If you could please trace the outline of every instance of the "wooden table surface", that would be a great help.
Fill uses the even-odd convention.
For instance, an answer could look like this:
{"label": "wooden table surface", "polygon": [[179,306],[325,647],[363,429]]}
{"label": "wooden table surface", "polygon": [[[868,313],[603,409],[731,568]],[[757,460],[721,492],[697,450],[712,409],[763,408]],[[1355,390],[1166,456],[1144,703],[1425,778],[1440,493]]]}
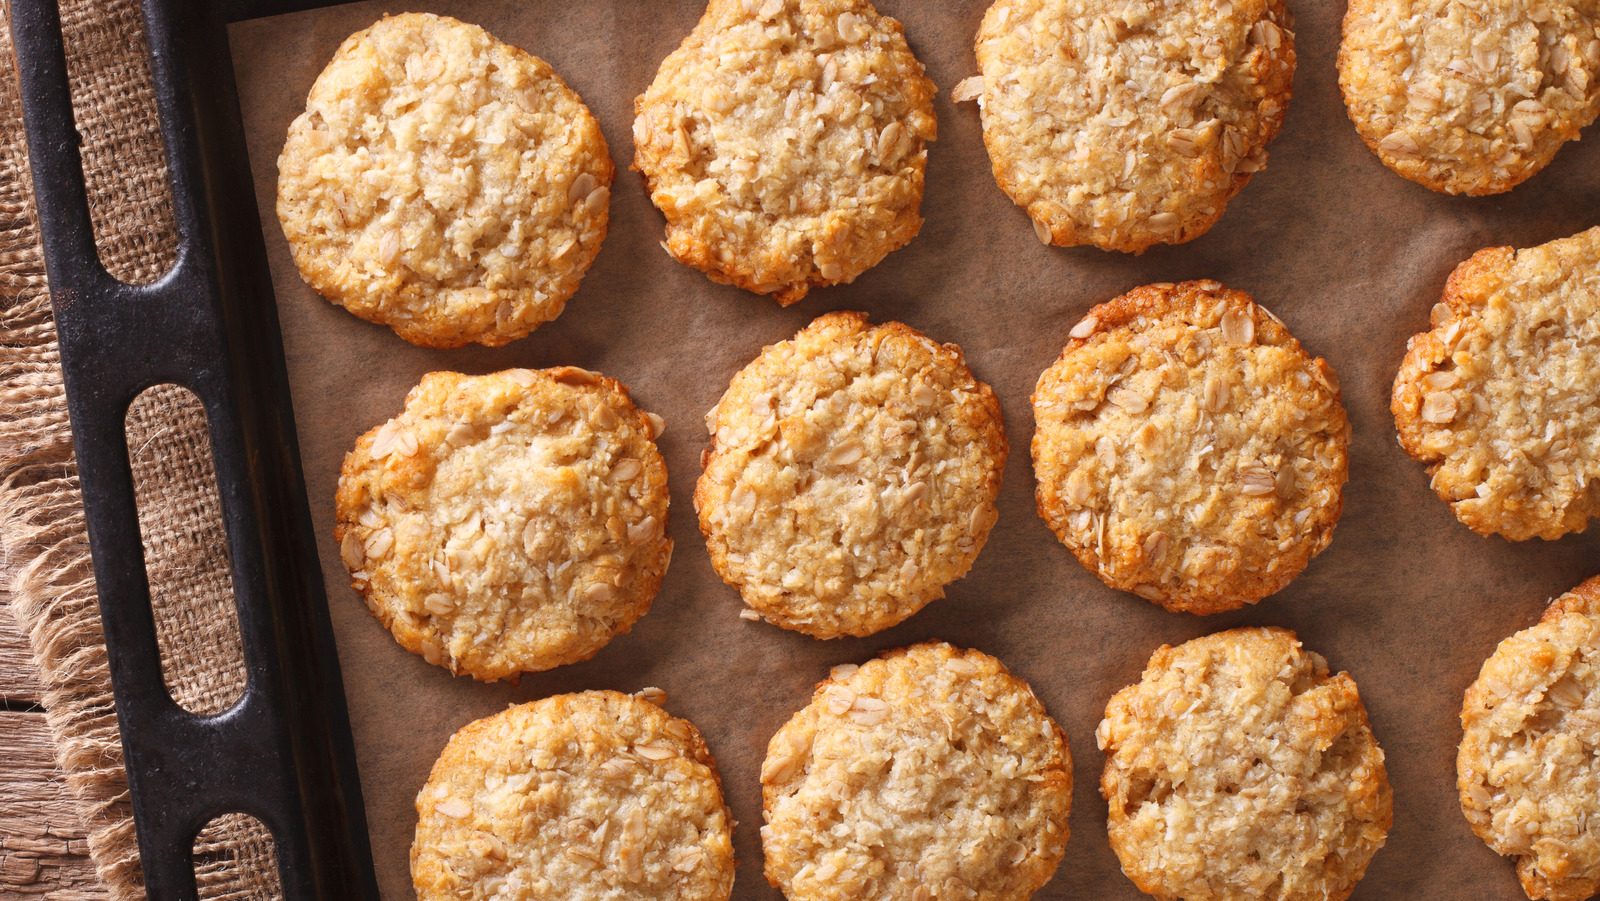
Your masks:
{"label": "wooden table surface", "polygon": [[56,768],[39,685],[31,666],[25,641],[7,607],[8,596],[0,590],[0,898],[46,898],[57,901],[103,901],[108,896],[98,882],[87,855],[83,829],[61,774]]}

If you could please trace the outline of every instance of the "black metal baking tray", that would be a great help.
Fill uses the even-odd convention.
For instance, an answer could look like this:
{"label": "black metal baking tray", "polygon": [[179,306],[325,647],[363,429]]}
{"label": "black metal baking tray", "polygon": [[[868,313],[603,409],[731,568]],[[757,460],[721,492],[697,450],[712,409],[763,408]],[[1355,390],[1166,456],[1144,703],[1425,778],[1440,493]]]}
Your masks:
{"label": "black metal baking tray", "polygon": [[[126,285],[106,273],[97,254],[72,108],[59,11],[55,0],[13,0],[10,15],[41,232],[138,841],[149,898],[185,901],[198,897],[191,852],[197,831],[219,814],[238,811],[255,817],[273,833],[285,899],[377,899],[378,895],[344,694],[306,502],[277,316],[255,205],[225,28],[230,22],[329,4],[148,0],[144,5],[151,66],[180,240],[175,267],[152,285]],[[187,713],[174,702],[163,683],[124,426],[128,406],[143,389],[170,382],[194,391],[207,411],[248,679],[244,694],[231,709],[211,717]]]}
{"label": "black metal baking tray", "polygon": [[[1387,386],[1454,265],[1485,245],[1533,245],[1594,226],[1600,187],[1591,143],[1564,149],[1547,171],[1508,196],[1474,199],[1436,194],[1388,172],[1350,127],[1335,75],[1341,7],[1299,3],[1295,97],[1268,171],[1256,177],[1206,238],[1139,257],[1037,248],[1029,221],[994,185],[975,110],[938,98],[940,141],[929,163],[922,234],[863,279],[781,312],[652,251],[663,223],[643,190],[616,191],[603,262],[586,278],[585,313],[549,323],[539,339],[494,355],[455,351],[450,368],[584,364],[640,387],[639,402],[670,416],[663,452],[676,474],[696,471],[698,419],[762,344],[786,338],[824,309],[863,309],[956,342],[1002,399],[1013,441],[997,537],[947,598],[896,629],[840,645],[742,621],[698,542],[693,516],[675,517],[680,553],[650,616],[593,661],[533,676],[516,690],[450,680],[395,644],[336,577],[333,616],[353,676],[363,648],[383,649],[341,694],[310,525],[329,535],[338,462],[352,441],[441,359],[325,303],[299,279],[272,218],[269,182],[251,192],[247,145],[263,178],[317,68],[341,39],[385,11],[376,4],[343,20],[237,22],[331,5],[313,2],[149,0],[150,33],[184,245],[179,271],[147,289],[115,285],[94,261],[50,0],[13,0],[74,407],[146,855],[154,898],[193,897],[187,842],[208,813],[230,807],[259,815],[279,838],[288,897],[374,897],[365,818],[391,895],[406,897],[413,794],[433,754],[462,722],[533,696],[586,688],[662,686],[715,749],[731,809],[740,820],[738,898],[779,898],[761,879],[759,771],[767,740],[834,663],[864,661],[876,650],[935,637],[993,652],[1032,683],[1079,750],[1069,859],[1040,897],[1137,898],[1106,840],[1092,735],[1109,694],[1136,679],[1150,650],[1237,625],[1284,625],[1359,681],[1397,793],[1396,824],[1355,898],[1518,897],[1513,870],[1476,839],[1459,813],[1453,769],[1461,694],[1498,641],[1536,619],[1545,600],[1593,574],[1600,532],[1521,546],[1474,536],[1432,495],[1425,472],[1394,443]],[[1119,595],[1077,564],[1036,516],[1026,450],[1029,392],[1088,307],[1142,283],[1212,277],[1256,295],[1340,373],[1355,434],[1343,517],[1331,547],[1287,590],[1257,606],[1200,620]],[[122,435],[122,408],[142,386],[170,379],[197,390],[211,415],[243,613],[256,701],[235,711],[234,738],[277,750],[233,760],[233,748],[170,706],[156,674]],[[617,148],[631,135],[632,99],[694,21],[702,4],[655,4],[647,28],[619,21],[627,40],[551,41],[556,54],[605,53],[617,64],[581,76]],[[971,39],[986,2],[896,3],[938,85],[972,75]],[[295,448],[282,352],[286,341],[303,417],[329,389],[350,394],[328,408],[360,414],[324,428],[303,421],[304,457]],[[459,4],[488,9],[539,33],[538,4]],[[346,714],[353,714],[369,782],[363,816]],[[274,81],[275,52],[301,43],[292,89]],[[264,48],[265,72],[230,65],[246,40]],[[681,666],[668,654],[693,642],[714,666]],[[186,783],[167,760],[220,771]],[[594,4],[542,4],[578,22]],[[334,545],[322,543],[329,575],[343,576]],[[267,278],[267,259],[279,270],[277,314]],[[695,341],[699,322],[716,322],[715,342]],[[167,726],[182,721],[184,744],[174,750]],[[308,521],[301,465],[316,505]]]}

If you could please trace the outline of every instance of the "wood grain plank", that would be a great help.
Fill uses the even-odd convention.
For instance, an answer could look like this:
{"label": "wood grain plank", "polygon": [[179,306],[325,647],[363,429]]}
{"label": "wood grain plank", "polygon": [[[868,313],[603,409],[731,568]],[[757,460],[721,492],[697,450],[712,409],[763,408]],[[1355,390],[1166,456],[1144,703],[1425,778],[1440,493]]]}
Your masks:
{"label": "wood grain plank", "polygon": [[105,901],[108,897],[95,875],[72,800],[54,764],[51,741],[42,713],[0,711],[0,832],[0,898],[47,898],[53,901]]}

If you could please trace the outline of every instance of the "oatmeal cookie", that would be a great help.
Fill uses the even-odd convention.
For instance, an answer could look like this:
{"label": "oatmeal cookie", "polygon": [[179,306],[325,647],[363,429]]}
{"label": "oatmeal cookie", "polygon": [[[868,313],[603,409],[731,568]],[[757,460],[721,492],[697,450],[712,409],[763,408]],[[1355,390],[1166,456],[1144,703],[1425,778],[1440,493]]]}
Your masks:
{"label": "oatmeal cookie", "polygon": [[1212,282],[1147,285],[1092,309],[1071,331],[1069,343],[1056,363],[1042,375],[1032,398],[1037,426],[1032,445],[1039,513],[1066,546],[1108,585],[1138,594],[1171,610],[1210,613],[1238,608],[1282,589],[1328,544],[1340,513],[1348,466],[1349,425],[1332,370],[1321,358],[1310,358],[1278,319],[1246,295]]}
{"label": "oatmeal cookie", "polygon": [[451,738],[417,797],[418,822],[411,852],[411,870],[418,901],[727,901],[734,876],[731,816],[724,803],[717,768],[697,729],[645,700],[609,691],[589,691],[518,705],[465,726]]}
{"label": "oatmeal cookie", "polygon": [[818,319],[792,339],[770,346],[737,376],[707,419],[712,438],[694,500],[715,568],[757,614],[776,624],[821,638],[869,634],[897,624],[943,594],[946,585],[968,572],[997,518],[995,502],[1008,449],[997,399],[990,387],[974,378],[955,344],[941,345],[899,322],[873,327],[862,313],[831,313]]}
{"label": "oatmeal cookie", "polygon": [[1600,577],[1595,577],[1553,602],[1540,623],[1503,641],[1482,668],[1479,678],[1466,692],[1461,716],[1464,733],[1457,762],[1461,806],[1474,832],[1499,854],[1516,857],[1518,877],[1530,899],[1581,901],[1600,892],[1600,708]]}
{"label": "oatmeal cookie", "polygon": [[1600,5],[1591,0],[1507,0],[1485,3],[1466,0],[1349,0],[1338,61],[1339,81],[1349,115],[1365,143],[1394,171],[1437,192],[1478,195],[1507,191],[1547,165],[1564,142],[1571,140],[1600,113]]}
{"label": "oatmeal cookie", "polygon": [[607,231],[609,192],[615,170],[598,124],[582,101],[545,62],[468,24],[429,13],[388,17],[347,39],[310,90],[305,112],[292,122],[279,162],[277,214],[301,276],[320,294],[364,319],[386,325],[415,345],[445,348],[468,344],[505,345],[559,315],[595,256]]}
{"label": "oatmeal cookie", "polygon": [[1575,613],[1593,616],[1600,616],[1600,575],[1587,580],[1576,587],[1553,600],[1541,619],[1546,622],[1552,621],[1567,613]]}
{"label": "oatmeal cookie", "polygon": [[1142,891],[1164,901],[1229,901],[1245,897],[1265,901],[1341,901],[1352,893],[1391,826],[1393,801],[1384,763],[1355,684],[1346,672],[1331,677],[1323,657],[1303,650],[1293,632],[1274,628],[1241,628],[1198,638],[1176,647],[1162,646],[1152,657],[1140,681],[1113,696],[1095,737],[1108,758],[1100,789],[1109,806],[1108,833],[1125,873]]}
{"label": "oatmeal cookie", "polygon": [[975,45],[981,73],[957,86],[954,100],[979,100],[985,141],[999,187],[1030,215],[1041,242],[1067,246],[1089,244],[1108,250],[1139,252],[1153,245],[1182,243],[1205,233],[1221,216],[1227,203],[1266,162],[1266,146],[1279,130],[1291,93],[1296,59],[1290,15],[1282,0],[1156,0],[1131,4],[1120,0],[998,0],[985,14]]}
{"label": "oatmeal cookie", "polygon": [[666,58],[650,88],[636,100],[634,164],[667,222],[665,248],[678,260],[704,272],[714,281],[773,296],[786,306],[801,299],[811,286],[850,282],[919,232],[927,143],[935,139],[934,86],[908,47],[898,21],[879,14],[867,0],[710,0],[702,19],[680,48]]}
{"label": "oatmeal cookie", "polygon": [[1432,316],[1432,330],[1414,336],[1395,380],[1391,405],[1403,449],[1429,467],[1432,487],[1464,524],[1481,534],[1497,533],[1511,540],[1548,539],[1583,530],[1600,509],[1600,336],[1600,232],[1598,228],[1522,251],[1504,247],[1481,250],[1454,271]]}
{"label": "oatmeal cookie", "polygon": [[989,901],[1023,901],[1050,878],[1065,853],[1072,786],[1071,761],[1066,738],[1027,685],[986,654],[931,642],[887,652],[862,666],[840,665],[817,689],[812,701],[773,736],[762,769],[765,876],[792,901],[924,901],[929,898],[977,898]]}
{"label": "oatmeal cookie", "polygon": [[360,438],[345,460],[338,487],[336,538],[354,587],[402,646],[451,671],[490,681],[587,659],[647,611],[669,563],[673,543],[667,535],[668,491],[665,465],[653,441],[660,419],[637,409],[620,383],[579,368],[518,370],[476,377],[447,372],[429,373],[407,397],[405,412]]}

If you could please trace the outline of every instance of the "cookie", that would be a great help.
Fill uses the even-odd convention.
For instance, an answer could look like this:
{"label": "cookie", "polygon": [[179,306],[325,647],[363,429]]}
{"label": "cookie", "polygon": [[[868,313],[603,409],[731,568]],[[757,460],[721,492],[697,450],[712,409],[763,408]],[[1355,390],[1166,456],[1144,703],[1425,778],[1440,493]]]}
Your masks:
{"label": "cookie", "polygon": [[1567,613],[1574,613],[1592,616],[1600,616],[1600,575],[1587,580],[1576,587],[1553,600],[1542,617],[1542,621],[1550,622]]}
{"label": "cookie", "polygon": [[300,274],[314,290],[363,319],[387,325],[413,344],[447,349],[472,342],[500,347],[558,316],[600,248],[607,229],[609,196],[614,170],[598,123],[580,99],[545,62],[469,24],[430,14],[390,16],[347,39],[311,88],[304,113],[293,121],[279,161],[277,214]]}
{"label": "cookie", "polygon": [[1497,853],[1517,858],[1517,875],[1530,899],[1581,901],[1600,892],[1600,760],[1595,753],[1600,741],[1600,578],[1596,576],[1552,603],[1540,623],[1501,642],[1465,695],[1461,716],[1463,732],[1457,763],[1461,807],[1474,832]]}
{"label": "cookie", "polygon": [[990,387],[974,378],[955,344],[941,345],[899,322],[872,327],[863,313],[832,313],[819,318],[792,339],[770,346],[738,375],[706,420],[712,436],[694,498],[715,569],[755,613],[775,624],[821,638],[867,635],[896,624],[944,594],[945,586],[967,573],[998,517],[995,502],[1008,449],[998,402]]}
{"label": "cookie", "polygon": [[411,852],[411,870],[418,901],[502,901],[509,898],[557,901],[727,901],[734,878],[731,816],[724,803],[717,768],[697,729],[647,701],[610,691],[589,691],[522,704],[469,724],[451,738],[417,797],[418,824]]}
{"label": "cookie", "polygon": [[1504,247],[1480,250],[1453,272],[1432,315],[1432,330],[1413,336],[1395,380],[1391,406],[1403,449],[1429,469],[1432,487],[1463,523],[1480,534],[1499,534],[1511,540],[1552,539],[1583,530],[1600,509],[1600,458],[1594,450],[1600,440],[1600,343],[1593,324],[1600,318],[1600,232],[1600,227],[1522,251]]}
{"label": "cookie", "polygon": [[1174,647],[1162,646],[1152,657],[1140,681],[1114,695],[1095,737],[1108,758],[1100,789],[1109,806],[1108,836],[1125,873],[1142,891],[1164,901],[1205,901],[1246,898],[1280,901],[1341,901],[1350,895],[1391,826],[1393,801],[1384,763],[1355,684],[1347,673],[1330,676],[1324,658],[1303,650],[1293,632],[1274,628],[1244,628],[1208,635]]}
{"label": "cookie", "polygon": [[451,671],[491,682],[590,658],[647,611],[669,563],[673,543],[667,535],[668,490],[665,466],[653,441],[660,419],[636,408],[621,383],[581,369],[565,367],[539,371],[519,369],[476,377],[447,372],[429,373],[407,397],[405,412],[361,437],[344,461],[337,496],[337,542],[354,587],[402,646]]}
{"label": "cookie", "polygon": [[1482,196],[1509,190],[1546,166],[1563,143],[1574,139],[1600,112],[1600,7],[1566,0],[1505,0],[1493,3],[1470,3],[1459,0],[1349,0],[1338,59],[1339,82],[1350,117],[1364,141],[1392,171],[1435,191]]}
{"label": "cookie", "polygon": [[935,139],[934,87],[911,52],[896,20],[879,14],[867,0],[711,0],[696,28],[662,64],[653,84],[636,101],[634,168],[642,173],[652,200],[666,217],[666,250],[679,261],[704,272],[714,281],[772,295],[785,306],[803,298],[811,286],[850,282],[919,232],[927,143]]}
{"label": "cookie", "polygon": [[838,666],[817,689],[811,702],[773,736],[761,772],[765,826],[762,830],[766,877],[792,901],[925,901],[930,898],[1023,901],[1050,878],[1065,853],[1071,797],[1071,761],[1066,738],[1027,685],[986,654],[931,642],[887,652],[867,664]]}
{"label": "cookie", "polygon": [[998,0],[985,14],[975,44],[981,74],[959,84],[952,98],[979,100],[985,141],[999,187],[1030,216],[1041,242],[1065,246],[1089,244],[1108,250],[1139,252],[1153,245],[1184,243],[1208,231],[1222,215],[1226,204],[1267,161],[1266,147],[1280,127],[1291,93],[1296,59],[1291,18],[1282,0],[1217,0],[1128,3],[1118,0]]}
{"label": "cookie", "polygon": [[1326,362],[1305,353],[1280,320],[1245,294],[1210,281],[1144,286],[1094,308],[1074,327],[1060,359],[1041,376],[1032,399],[1037,427],[1032,445],[1039,514],[1080,561],[1110,586],[1138,594],[1176,612],[1213,613],[1252,604],[1286,586],[1329,542],[1340,513],[1348,466],[1349,425],[1333,372]]}

